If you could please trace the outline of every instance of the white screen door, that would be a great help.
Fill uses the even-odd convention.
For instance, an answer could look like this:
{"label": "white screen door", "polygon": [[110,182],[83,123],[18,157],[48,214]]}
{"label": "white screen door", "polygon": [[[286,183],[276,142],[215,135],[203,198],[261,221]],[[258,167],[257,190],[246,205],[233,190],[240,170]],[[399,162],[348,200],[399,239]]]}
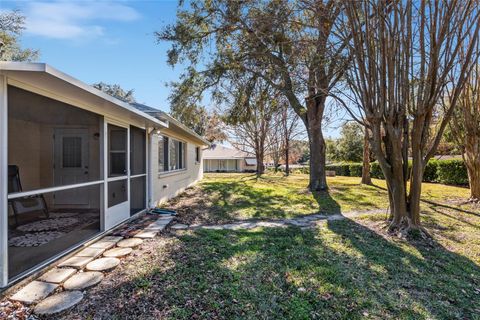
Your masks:
{"label": "white screen door", "polygon": [[[56,128],[54,131],[54,178],[55,186],[62,186],[87,182],[89,177],[88,132],[88,128]],[[88,193],[81,189],[76,188],[55,193],[54,202],[55,206],[68,205],[80,205],[89,206],[89,197]]]}
{"label": "white screen door", "polygon": [[115,124],[107,123],[106,140],[106,153],[107,165],[106,169],[107,177],[107,193],[106,197],[107,205],[107,209],[105,217],[105,228],[108,229],[116,225],[130,217],[129,180],[129,164],[130,160],[129,153],[129,128]]}

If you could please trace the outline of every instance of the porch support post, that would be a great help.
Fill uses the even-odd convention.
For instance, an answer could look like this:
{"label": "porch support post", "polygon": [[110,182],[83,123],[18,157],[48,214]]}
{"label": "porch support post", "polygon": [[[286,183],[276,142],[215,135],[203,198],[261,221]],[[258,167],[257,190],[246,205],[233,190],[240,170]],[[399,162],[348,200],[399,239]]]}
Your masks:
{"label": "porch support post", "polygon": [[[153,137],[156,133],[156,132],[155,128],[150,128],[152,129],[147,128],[147,136],[148,137],[147,144],[147,152],[148,156],[147,157],[148,161],[147,170],[147,190],[148,188],[147,195],[147,204],[147,209],[153,208],[154,207],[153,198],[153,175],[155,174],[153,171]],[[150,129],[152,131],[148,132]]]}
{"label": "porch support post", "polygon": [[5,75],[0,74],[0,286],[5,288],[8,284],[8,202],[7,198],[8,192],[8,108],[7,85],[7,79]]}

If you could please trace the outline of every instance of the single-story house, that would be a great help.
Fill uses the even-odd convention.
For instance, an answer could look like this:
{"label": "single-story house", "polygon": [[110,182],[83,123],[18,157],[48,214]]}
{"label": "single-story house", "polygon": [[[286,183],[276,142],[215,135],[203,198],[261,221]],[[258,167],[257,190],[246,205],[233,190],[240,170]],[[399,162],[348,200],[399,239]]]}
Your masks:
{"label": "single-story house", "polygon": [[255,157],[243,151],[225,146],[212,144],[209,148],[203,151],[204,167],[204,172],[253,172],[257,170],[257,162]]}
{"label": "single-story house", "polygon": [[88,242],[106,233],[114,227],[175,195],[202,178],[202,150],[209,145],[207,141],[168,115],[153,108],[125,103],[43,63],[0,62],[0,270],[0,287],[6,287],[52,263]]}

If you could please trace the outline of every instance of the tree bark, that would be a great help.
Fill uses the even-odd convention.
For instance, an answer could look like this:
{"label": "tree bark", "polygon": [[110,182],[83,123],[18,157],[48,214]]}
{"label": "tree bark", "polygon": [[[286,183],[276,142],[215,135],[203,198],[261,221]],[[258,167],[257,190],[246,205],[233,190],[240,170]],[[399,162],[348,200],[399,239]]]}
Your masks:
{"label": "tree bark", "polygon": [[472,134],[472,135],[465,137],[470,141],[466,141],[465,148],[464,159],[467,169],[469,181],[471,195],[471,199],[476,201],[480,200],[480,134],[476,135]]}
{"label": "tree bark", "polygon": [[309,189],[312,191],[323,191],[328,189],[325,172],[326,158],[326,151],[325,142],[322,131],[322,123],[325,100],[324,98],[315,98],[307,101],[307,104],[312,104],[307,109],[307,122],[306,126],[308,130],[308,134],[310,149],[310,180]]}
{"label": "tree bark", "polygon": [[469,179],[469,182],[471,194],[470,198],[474,201],[480,201],[480,161],[477,161],[475,164],[471,162],[470,166],[467,166]]}
{"label": "tree bark", "polygon": [[257,138],[255,154],[257,163],[257,168],[256,173],[257,177],[261,176],[265,171],[264,158],[264,140],[261,138]]}
{"label": "tree bark", "polygon": [[290,171],[289,166],[289,137],[287,125],[286,120],[285,121],[284,131],[285,133],[285,175],[288,176],[289,176]]}
{"label": "tree bark", "polygon": [[364,139],[363,158],[362,175],[361,184],[371,185],[372,183],[371,177],[370,174],[370,150],[369,133],[369,129],[365,126],[364,131],[365,129]]}

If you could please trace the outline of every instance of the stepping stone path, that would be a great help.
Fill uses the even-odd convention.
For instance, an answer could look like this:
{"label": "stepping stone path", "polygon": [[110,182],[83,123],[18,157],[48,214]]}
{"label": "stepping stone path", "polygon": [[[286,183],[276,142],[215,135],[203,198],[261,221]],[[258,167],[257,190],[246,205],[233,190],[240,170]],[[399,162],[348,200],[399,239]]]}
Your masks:
{"label": "stepping stone path", "polygon": [[136,238],[149,239],[153,238],[157,235],[158,231],[151,231],[145,230],[147,231],[143,231],[135,235]]}
{"label": "stepping stone path", "polygon": [[54,283],[58,284],[63,282],[75,273],[77,272],[77,270],[72,268],[54,268],[41,276],[38,280],[45,282]]}
{"label": "stepping stone path", "polygon": [[49,283],[38,281],[34,281],[28,284],[14,295],[10,298],[13,300],[22,302],[26,304],[33,304],[46,297],[55,290],[59,286],[56,284]]}
{"label": "stepping stone path", "polygon": [[126,248],[133,248],[143,243],[143,240],[138,238],[130,238],[128,239],[124,239],[117,243],[117,247]]}
{"label": "stepping stone path", "polygon": [[104,276],[101,272],[81,272],[76,274],[67,280],[63,285],[65,290],[83,290],[87,288],[91,287],[97,284],[103,280]]}
{"label": "stepping stone path", "polygon": [[95,258],[91,257],[85,257],[73,256],[60,264],[59,267],[72,267],[77,269],[81,269],[83,268],[90,262]]}
{"label": "stepping stone path", "polygon": [[112,269],[118,266],[120,262],[120,260],[116,258],[100,258],[93,261],[86,265],[86,269],[90,271],[107,271]]}
{"label": "stepping stone path", "polygon": [[65,291],[47,298],[38,304],[34,309],[34,313],[41,315],[50,315],[64,311],[72,307],[78,303],[83,299],[83,293],[80,291]]}
{"label": "stepping stone path", "polygon": [[189,227],[188,225],[184,224],[178,224],[180,223],[176,224],[172,226],[171,225],[171,229],[178,230],[184,229],[188,229]]}
{"label": "stepping stone path", "polygon": [[386,209],[373,209],[375,210],[363,211],[354,211],[341,214],[326,215],[322,214],[317,214],[302,216],[296,218],[286,219],[282,219],[267,221],[259,221],[237,222],[220,225],[187,225],[178,223],[174,224],[170,227],[172,230],[193,229],[200,228],[214,230],[228,230],[251,229],[259,227],[275,228],[293,226],[297,226],[303,229],[316,227],[318,222],[323,221],[332,221],[341,220],[367,214],[377,214],[384,213]]}
{"label": "stepping stone path", "polygon": [[[134,228],[141,231],[133,236],[134,238],[125,239],[121,236],[106,236],[75,254],[61,263],[55,268],[47,272],[40,277],[33,281],[16,293],[9,299],[21,302],[28,305],[37,303],[33,311],[40,315],[50,315],[64,311],[72,307],[81,301],[84,295],[81,291],[100,283],[104,277],[103,271],[108,271],[119,265],[120,261],[117,257],[122,257],[131,253],[133,249],[143,243],[142,238],[153,238],[171,222],[174,217],[168,216],[160,216],[151,224],[151,217],[141,220]],[[60,292],[48,297],[56,290]],[[82,272],[83,268],[88,271]],[[105,257],[96,258],[102,255]]]}
{"label": "stepping stone path", "polygon": [[84,257],[91,257],[95,258],[103,254],[105,250],[105,249],[89,247],[87,247],[76,254],[75,256]]}
{"label": "stepping stone path", "polygon": [[100,249],[107,250],[115,246],[116,244],[115,242],[109,241],[104,241],[102,240],[89,246],[89,248],[95,248]]}
{"label": "stepping stone path", "polygon": [[102,255],[105,257],[114,257],[116,258],[125,256],[129,254],[134,250],[131,248],[122,248],[116,247],[118,248],[114,248],[107,251]]}

